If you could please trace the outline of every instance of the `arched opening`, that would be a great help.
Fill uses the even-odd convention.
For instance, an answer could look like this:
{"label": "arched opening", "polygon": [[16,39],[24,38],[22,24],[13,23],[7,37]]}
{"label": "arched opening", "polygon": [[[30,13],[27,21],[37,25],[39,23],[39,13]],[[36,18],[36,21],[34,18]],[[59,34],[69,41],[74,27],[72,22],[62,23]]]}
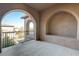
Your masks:
{"label": "arched opening", "polygon": [[75,17],[70,13],[64,11],[60,11],[60,12],[55,13],[50,19],[47,23],[46,32],[47,35],[52,35],[65,37],[76,38],[77,38],[77,21]]}
{"label": "arched opening", "polygon": [[36,40],[36,25],[35,21],[30,19],[29,21],[29,19],[27,20],[25,26],[26,24],[26,34],[25,34],[27,39],[25,40]]}
{"label": "arched opening", "polygon": [[34,24],[35,23],[31,22],[29,24],[29,35],[33,35],[34,33]]}
{"label": "arched opening", "polygon": [[[12,10],[8,12],[3,16],[1,23],[1,40],[2,48],[8,47],[19,43],[24,42],[27,40],[27,34],[26,36],[27,31],[25,31],[29,28],[26,28],[27,24],[26,24],[29,18],[30,19],[35,21],[33,17],[31,16],[32,15],[27,12],[23,10]],[[26,16],[29,16],[27,18],[23,18]],[[36,36],[36,33],[34,30],[35,33],[34,33]],[[34,27],[35,29],[36,31],[36,27]],[[37,37],[35,36],[34,36],[35,38]],[[36,25],[36,22],[35,23]],[[31,22],[31,24],[32,24],[32,23]]]}

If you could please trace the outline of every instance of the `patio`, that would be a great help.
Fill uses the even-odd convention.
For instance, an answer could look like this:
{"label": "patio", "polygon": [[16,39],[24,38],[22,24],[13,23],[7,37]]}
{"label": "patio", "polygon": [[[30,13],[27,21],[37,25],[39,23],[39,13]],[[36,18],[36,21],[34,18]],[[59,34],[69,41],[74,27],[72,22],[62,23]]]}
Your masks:
{"label": "patio", "polygon": [[54,44],[49,43],[42,41],[44,42],[39,41],[31,40],[29,41],[15,45],[10,47],[4,48],[2,50],[2,54],[1,52],[0,56],[57,56],[61,55],[66,56],[64,55],[68,56],[72,56],[73,54],[73,56],[77,55],[75,56],[79,55],[79,51],[77,50],[72,49],[64,47]]}

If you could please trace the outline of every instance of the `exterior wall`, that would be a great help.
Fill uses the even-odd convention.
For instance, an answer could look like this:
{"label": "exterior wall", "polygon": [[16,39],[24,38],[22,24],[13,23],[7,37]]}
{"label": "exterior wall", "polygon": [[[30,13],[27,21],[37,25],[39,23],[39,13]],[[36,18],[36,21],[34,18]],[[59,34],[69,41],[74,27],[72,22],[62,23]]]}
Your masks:
{"label": "exterior wall", "polygon": [[[25,4],[0,4],[0,22],[2,21],[2,17],[8,12],[12,10],[20,9],[25,11],[29,13],[33,16],[35,20],[37,25],[35,26],[37,26],[36,29],[37,31],[36,36],[37,34],[36,38],[39,39],[39,33],[38,35],[39,31],[39,16],[38,12],[34,10]],[[0,34],[0,49],[1,47],[1,33]],[[0,24],[1,24],[2,23],[0,23]],[[0,30],[1,31],[1,28]]]}
{"label": "exterior wall", "polygon": [[[41,16],[42,16],[40,22],[40,38],[45,41],[51,42],[52,43],[59,44],[63,46],[72,48],[79,49],[79,45],[78,47],[79,43],[78,40],[79,42],[79,7],[78,9],[79,5],[79,4],[57,4],[55,5],[51,8],[44,11],[42,11]],[[72,14],[77,21],[77,39],[73,39],[66,37],[59,36],[51,35],[46,35],[46,28],[47,26],[46,25],[48,21],[49,21],[52,16],[53,15],[58,12],[62,12],[61,11],[67,12]],[[63,16],[62,15],[62,17],[63,17]],[[72,30],[72,27],[71,28]],[[60,32],[60,31],[59,30],[59,32]],[[69,32],[70,32],[70,31],[69,30]],[[54,38],[54,36],[55,36],[55,37]]]}

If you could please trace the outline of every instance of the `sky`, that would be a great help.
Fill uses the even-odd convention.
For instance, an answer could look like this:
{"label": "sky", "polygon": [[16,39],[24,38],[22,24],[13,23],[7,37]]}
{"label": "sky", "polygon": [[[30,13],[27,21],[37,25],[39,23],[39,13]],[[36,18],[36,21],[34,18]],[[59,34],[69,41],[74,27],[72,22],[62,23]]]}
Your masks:
{"label": "sky", "polygon": [[21,19],[21,17],[27,15],[25,13],[21,12],[10,12],[12,13],[7,13],[9,14],[5,15],[2,21],[2,25],[14,25],[16,27],[20,27],[24,26],[24,21],[25,20]]}

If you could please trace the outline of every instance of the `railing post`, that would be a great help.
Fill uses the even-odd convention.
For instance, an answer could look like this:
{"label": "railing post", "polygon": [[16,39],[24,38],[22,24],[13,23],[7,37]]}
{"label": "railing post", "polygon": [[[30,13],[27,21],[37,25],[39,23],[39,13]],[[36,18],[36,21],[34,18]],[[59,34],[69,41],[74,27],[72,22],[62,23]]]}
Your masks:
{"label": "railing post", "polygon": [[1,45],[1,31],[0,34],[0,54],[1,52],[1,48],[2,50]]}
{"label": "railing post", "polygon": [[1,45],[2,41],[1,43],[1,25],[0,28],[0,54],[2,49]]}

